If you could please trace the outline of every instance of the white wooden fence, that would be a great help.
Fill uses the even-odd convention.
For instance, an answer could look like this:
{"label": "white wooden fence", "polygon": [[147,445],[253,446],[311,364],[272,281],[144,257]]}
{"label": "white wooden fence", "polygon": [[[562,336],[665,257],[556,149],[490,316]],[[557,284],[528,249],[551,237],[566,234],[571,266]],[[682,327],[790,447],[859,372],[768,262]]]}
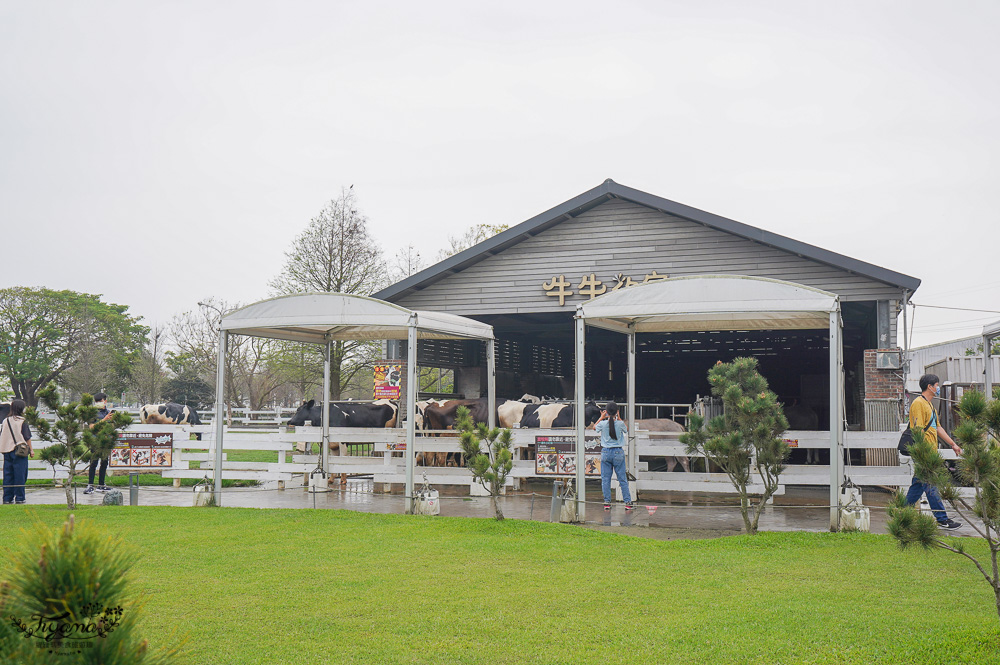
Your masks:
{"label": "white wooden fence", "polygon": [[[297,452],[297,443],[321,443],[322,431],[319,427],[288,428],[284,426],[252,429],[235,424],[225,432],[222,475],[224,479],[255,480],[263,482],[283,481],[287,487],[300,485],[320,461],[320,455]],[[339,453],[331,453],[329,473],[372,477],[375,488],[382,489],[405,483],[405,429],[331,428],[331,440],[340,442]],[[733,492],[733,488],[724,473],[650,471],[648,462],[640,460],[650,457],[687,456],[677,433],[640,432],[633,437],[631,445],[637,445],[639,458],[637,485],[639,491]],[[214,427],[210,425],[188,426],[135,424],[128,429],[138,432],[172,432],[174,436],[174,453],[171,467],[150,468],[170,479],[214,477]],[[554,477],[537,473],[532,454],[536,436],[573,436],[574,429],[514,429],[513,434],[514,467],[507,484],[517,488],[526,479],[541,479]],[[908,466],[847,466],[847,474],[859,485],[903,486],[909,484],[911,471]],[[828,465],[792,465],[781,475],[780,495],[786,485],[828,486],[830,474]],[[466,486],[474,493],[478,490],[466,468],[419,466],[416,471],[418,482],[424,472],[432,485]],[[845,442],[849,449],[896,449],[898,432],[845,432]],[[448,431],[437,436],[419,435],[415,446],[418,453],[447,453],[460,451],[455,433]],[[784,438],[795,440],[799,449],[829,449],[829,433],[820,431],[788,431]],[[275,462],[229,461],[226,451],[256,450],[277,452]],[[52,469],[38,460],[29,463],[29,478],[53,478]],[[192,433],[202,433],[203,441],[191,440]],[[66,469],[56,469],[56,477],[66,477]],[[891,455],[870,456],[872,459],[888,459]],[[941,451],[945,457],[954,456],[950,451]],[[699,460],[693,467],[704,468]]]}

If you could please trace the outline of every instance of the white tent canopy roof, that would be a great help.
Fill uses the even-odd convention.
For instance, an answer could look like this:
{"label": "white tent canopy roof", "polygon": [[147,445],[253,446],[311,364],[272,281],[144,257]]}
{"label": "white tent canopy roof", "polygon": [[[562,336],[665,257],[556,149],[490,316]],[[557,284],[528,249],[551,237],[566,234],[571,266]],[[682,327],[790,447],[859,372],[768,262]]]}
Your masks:
{"label": "white tent canopy roof", "polygon": [[984,326],[983,335],[987,337],[995,337],[1000,336],[1000,321],[998,321]]}
{"label": "white tent canopy roof", "polygon": [[412,316],[419,338],[432,339],[494,339],[492,326],[464,317],[444,313],[412,310],[369,297],[338,293],[306,293],[272,298],[246,306],[223,317],[220,328],[227,333],[322,344],[332,340],[395,339],[406,339]]}
{"label": "white tent canopy roof", "polygon": [[720,330],[827,329],[830,324],[830,314],[839,311],[839,300],[836,294],[795,283],[767,278],[733,275],[701,275],[688,277],[678,277],[626,288],[601,296],[578,307],[577,314],[588,325],[627,333],[631,324],[636,332],[704,331]]}

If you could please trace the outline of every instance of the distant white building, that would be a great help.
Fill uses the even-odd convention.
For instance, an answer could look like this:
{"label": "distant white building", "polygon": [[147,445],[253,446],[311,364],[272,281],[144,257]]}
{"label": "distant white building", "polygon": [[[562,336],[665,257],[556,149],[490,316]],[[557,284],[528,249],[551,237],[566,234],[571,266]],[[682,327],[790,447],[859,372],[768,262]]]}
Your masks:
{"label": "distant white building", "polygon": [[919,378],[925,373],[928,366],[949,358],[962,358],[967,357],[970,350],[978,355],[977,348],[983,341],[982,335],[976,335],[956,340],[918,347],[909,350],[908,355],[909,363],[905,378],[905,390],[910,393],[919,393]]}

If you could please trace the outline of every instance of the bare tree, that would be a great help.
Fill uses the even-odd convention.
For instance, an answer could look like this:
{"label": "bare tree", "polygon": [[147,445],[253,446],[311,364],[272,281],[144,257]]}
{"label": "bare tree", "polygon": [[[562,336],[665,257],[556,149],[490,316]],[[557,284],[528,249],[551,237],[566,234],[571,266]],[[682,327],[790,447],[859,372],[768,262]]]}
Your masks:
{"label": "bare tree", "polygon": [[461,235],[448,237],[448,246],[438,252],[437,260],[440,261],[468,249],[477,244],[510,228],[508,224],[477,224],[470,227]]}
{"label": "bare tree", "polygon": [[[169,325],[170,336],[179,353],[187,357],[188,363],[204,381],[215,389],[218,340],[218,326],[224,314],[237,308],[236,304],[210,298],[198,303],[198,309],[184,312],[173,317]],[[226,379],[226,401],[237,406],[242,403],[242,396],[233,378],[232,359],[227,356]]]}
{"label": "bare tree", "polygon": [[[269,284],[276,294],[291,294],[309,292],[335,292],[368,296],[381,288],[388,282],[387,267],[380,246],[369,234],[367,218],[359,212],[353,187],[341,191],[341,196],[329,202],[294,241],[286,254],[286,261],[281,273]],[[331,357],[331,398],[339,399],[343,390],[358,373],[371,366],[371,359],[379,355],[378,342],[336,341],[333,346]]]}
{"label": "bare tree", "polygon": [[162,387],[167,377],[164,364],[164,356],[166,344],[166,333],[161,325],[153,328],[149,334],[149,341],[141,350],[139,359],[133,369],[130,380],[130,386],[141,403],[155,403],[160,400]]}
{"label": "bare tree", "polygon": [[308,292],[334,292],[369,295],[380,289],[386,283],[386,266],[380,246],[371,236],[368,229],[368,219],[358,211],[354,189],[342,189],[341,196],[329,202],[293,242],[291,247],[285,254],[286,260],[282,273],[270,282],[271,289],[277,294],[290,294]]}
{"label": "bare tree", "polygon": [[[263,338],[234,335],[229,335],[226,357],[226,401],[233,406],[245,406],[256,410],[268,406],[286,383],[302,381],[302,376],[315,375],[318,365],[322,377],[322,358],[314,348],[302,354],[302,363],[296,363],[294,348],[302,345]],[[239,304],[211,299],[199,303],[199,309],[175,316],[170,325],[170,334],[178,352],[203,380],[215,389],[219,323],[225,314],[239,308]]]}
{"label": "bare tree", "polygon": [[392,281],[397,282],[421,271],[426,267],[419,251],[410,243],[405,247],[398,250],[390,267],[390,274]]}

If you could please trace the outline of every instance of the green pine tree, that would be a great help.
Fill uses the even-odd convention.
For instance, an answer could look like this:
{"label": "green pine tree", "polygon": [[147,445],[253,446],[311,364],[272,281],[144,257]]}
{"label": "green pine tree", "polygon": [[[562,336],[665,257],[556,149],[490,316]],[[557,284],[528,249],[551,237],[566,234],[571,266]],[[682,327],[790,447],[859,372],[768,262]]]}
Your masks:
{"label": "green pine tree", "polygon": [[475,481],[479,482],[489,493],[497,520],[503,520],[504,516],[499,503],[499,497],[503,490],[507,478],[513,466],[511,447],[512,437],[510,429],[490,428],[484,423],[474,423],[469,411],[465,406],[457,409],[455,429],[460,431],[460,441],[467,467],[471,470]]}
{"label": "green pine tree", "polygon": [[[753,535],[757,532],[760,515],[767,501],[778,488],[778,481],[790,452],[788,445],[780,436],[789,426],[776,395],[768,389],[768,381],[757,371],[758,361],[752,357],[735,358],[731,363],[718,362],[708,373],[712,394],[724,400],[724,415],[713,418],[706,424],[701,416],[694,414],[689,415],[689,431],[680,437],[689,454],[703,455],[726,473],[739,495],[741,512],[746,532]],[[763,482],[763,493],[753,502],[747,487],[755,480],[754,470]]]}
{"label": "green pine tree", "polygon": [[910,449],[915,477],[937,488],[941,496],[978,534],[987,544],[990,554],[989,561],[984,563],[967,551],[965,538],[943,539],[933,514],[919,512],[918,506],[907,506],[905,492],[897,492],[889,509],[889,530],[902,548],[917,544],[925,549],[940,548],[962,555],[973,563],[994,591],[997,613],[1000,618],[1000,567],[997,562],[1000,551],[1000,415],[1000,399],[988,400],[982,392],[966,391],[960,400],[957,409],[961,421],[950,433],[963,452],[957,463],[957,476],[964,484],[972,488],[973,498],[966,498],[955,485],[952,473],[938,449],[937,442],[929,440],[921,428],[911,429],[914,441]]}
{"label": "green pine tree", "polygon": [[0,612],[4,620],[0,626],[0,662],[33,665],[100,663],[104,665],[159,665],[175,662],[181,646],[168,646],[153,650],[139,632],[142,603],[128,597],[129,571],[135,560],[132,552],[118,539],[87,523],[76,524],[71,514],[61,529],[39,525],[21,548],[12,555],[7,581],[0,584]]}
{"label": "green pine tree", "polygon": [[33,406],[25,410],[25,418],[34,431],[38,438],[51,444],[39,451],[39,457],[54,468],[61,464],[69,470],[65,488],[67,504],[70,509],[74,508],[73,483],[79,466],[90,463],[91,459],[102,459],[110,455],[117,439],[118,432],[132,423],[132,419],[127,413],[115,412],[109,420],[97,421],[98,410],[91,395],[84,393],[79,401],[62,405],[54,385],[50,384],[38,393],[39,399],[57,415],[54,425],[43,419]]}

